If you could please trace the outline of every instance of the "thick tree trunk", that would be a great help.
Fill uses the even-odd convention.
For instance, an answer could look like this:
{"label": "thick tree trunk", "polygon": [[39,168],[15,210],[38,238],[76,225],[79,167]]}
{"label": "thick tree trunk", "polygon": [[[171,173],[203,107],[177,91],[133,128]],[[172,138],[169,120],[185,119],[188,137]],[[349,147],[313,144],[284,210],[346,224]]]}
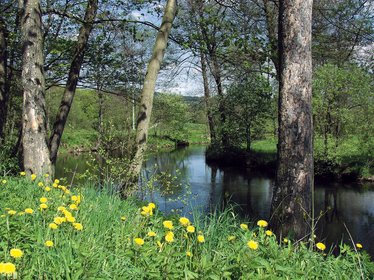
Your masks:
{"label": "thick tree trunk", "polygon": [[136,143],[136,151],[131,163],[129,171],[130,176],[129,185],[122,186],[122,191],[124,195],[133,184],[137,179],[140,173],[145,151],[147,146],[148,131],[152,110],[154,93],[157,77],[164,55],[165,50],[167,46],[168,37],[172,27],[172,24],[176,14],[177,5],[176,0],[168,0],[166,6],[160,29],[159,29],[155,43],[152,56],[149,63],[144,81],[137,120]]}
{"label": "thick tree trunk", "polygon": [[278,164],[276,182],[273,195],[272,208],[272,225],[280,236],[291,235],[297,239],[306,237],[311,231],[311,217],[312,201],[311,196],[313,189],[313,162],[311,90],[312,72],[311,45],[312,0],[280,0],[280,7],[279,36],[280,74],[279,123],[278,158]]}
{"label": "thick tree trunk", "polygon": [[206,58],[204,53],[201,50],[200,54],[200,58],[202,71],[203,82],[204,88],[204,99],[206,108],[206,112],[208,121],[209,128],[211,141],[214,142],[216,141],[216,135],[215,130],[214,119],[211,106],[211,99],[210,95],[209,82],[207,72]]}
{"label": "thick tree trunk", "polygon": [[23,153],[23,167],[26,172],[38,174],[49,173],[52,171],[47,142],[47,119],[45,105],[45,83],[43,67],[44,63],[43,52],[43,41],[40,2],[39,0],[30,0],[25,3],[21,20],[21,28],[23,47],[23,62],[22,75],[23,97],[22,135]]}
{"label": "thick tree trunk", "polygon": [[1,16],[0,19],[0,145],[4,138],[4,130],[7,114],[7,105],[9,91],[8,93],[7,89],[7,82],[8,84],[7,77],[7,34],[6,25]]}
{"label": "thick tree trunk", "polygon": [[74,55],[71,64],[63,96],[60,105],[49,141],[50,155],[52,164],[55,165],[57,159],[57,155],[62,136],[66,122],[74,97],[79,77],[80,71],[83,61],[88,39],[92,29],[94,19],[95,19],[98,7],[98,0],[89,0],[86,10],[83,24],[80,29],[77,43]]}

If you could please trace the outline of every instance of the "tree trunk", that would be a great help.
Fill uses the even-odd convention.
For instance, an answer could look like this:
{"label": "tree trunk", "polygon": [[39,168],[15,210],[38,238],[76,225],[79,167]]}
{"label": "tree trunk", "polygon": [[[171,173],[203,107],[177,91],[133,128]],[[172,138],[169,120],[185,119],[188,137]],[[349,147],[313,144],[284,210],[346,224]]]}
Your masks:
{"label": "tree trunk", "polygon": [[63,96],[60,105],[49,141],[50,155],[52,164],[55,165],[57,159],[57,155],[62,136],[66,122],[74,97],[79,77],[81,67],[83,63],[84,55],[87,45],[88,39],[92,29],[94,19],[95,19],[98,7],[98,0],[89,0],[86,10],[83,24],[80,29],[77,43],[74,55],[71,64]]}
{"label": "tree trunk", "polygon": [[101,144],[102,140],[103,130],[103,106],[104,104],[103,93],[100,86],[98,86],[97,89],[99,107],[98,118],[98,133],[97,148],[99,148]]}
{"label": "tree trunk", "polygon": [[42,174],[47,173],[51,173],[51,163],[49,157],[49,153],[46,136],[47,136],[47,119],[45,105],[45,83],[43,67],[44,63],[43,52],[43,42],[40,0],[30,0],[25,2],[21,22],[21,30],[23,46],[23,60],[22,75],[23,97],[22,133],[23,155],[23,164],[24,170],[28,173]]}
{"label": "tree trunk", "polygon": [[7,34],[6,25],[1,16],[0,19],[0,145],[4,139],[4,131],[7,114],[7,105],[9,91],[8,93],[7,89]]}
{"label": "tree trunk", "polygon": [[144,81],[137,120],[136,143],[136,151],[131,163],[129,171],[130,178],[129,179],[129,185],[122,186],[122,192],[125,196],[128,188],[133,186],[134,182],[136,182],[140,172],[147,144],[148,132],[152,110],[154,93],[157,77],[164,55],[165,50],[167,46],[168,37],[172,27],[172,24],[176,14],[177,5],[176,0],[168,0],[166,6],[160,29],[159,29],[155,43],[152,56],[149,63]]}
{"label": "tree trunk", "polygon": [[214,121],[211,105],[211,101],[208,77],[207,74],[207,68],[205,55],[202,50],[201,52],[200,50],[200,57],[201,63],[202,73],[204,88],[204,99],[206,108],[206,112],[208,121],[209,128],[211,141],[214,142],[216,141],[216,137]]}
{"label": "tree trunk", "polygon": [[312,201],[311,197],[314,182],[313,171],[313,157],[311,92],[312,71],[311,48],[311,36],[312,0],[280,0],[279,33],[280,79],[279,118],[278,163],[276,182],[273,195],[271,224],[279,236],[291,235],[298,240],[311,234],[311,217]]}
{"label": "tree trunk", "polygon": [[248,122],[246,126],[246,151],[249,152],[250,152],[251,148],[251,132],[250,130],[251,126],[249,122]]}

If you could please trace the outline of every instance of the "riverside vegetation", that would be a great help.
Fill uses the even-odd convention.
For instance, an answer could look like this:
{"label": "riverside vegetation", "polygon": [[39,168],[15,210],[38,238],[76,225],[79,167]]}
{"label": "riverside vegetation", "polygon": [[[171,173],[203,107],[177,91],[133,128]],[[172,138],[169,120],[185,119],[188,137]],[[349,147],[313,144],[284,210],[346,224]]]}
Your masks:
{"label": "riverside vegetation", "polygon": [[204,217],[195,216],[192,223],[188,218],[175,215],[166,217],[158,211],[157,205],[129,199],[124,201],[113,195],[84,186],[68,188],[58,179],[51,181],[47,174],[43,179],[35,175],[27,176],[22,171],[20,176],[0,179],[0,203],[1,207],[0,226],[0,279],[256,279],[372,279],[374,275],[374,266],[364,250],[365,244],[356,244],[352,239],[352,245],[340,244],[340,255],[333,256],[318,237],[308,242],[293,240],[289,237],[276,237],[269,227],[266,221],[240,221],[230,209]]}

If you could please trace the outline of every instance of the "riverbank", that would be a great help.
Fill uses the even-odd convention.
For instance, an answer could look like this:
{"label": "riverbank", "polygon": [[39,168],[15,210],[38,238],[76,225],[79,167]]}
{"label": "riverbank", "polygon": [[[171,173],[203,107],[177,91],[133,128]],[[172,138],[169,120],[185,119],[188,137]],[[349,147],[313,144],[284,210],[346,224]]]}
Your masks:
{"label": "riverbank", "polygon": [[[61,181],[51,185],[42,178],[19,177],[21,178],[1,178],[0,202],[2,214],[0,221],[0,233],[5,239],[4,245],[0,249],[0,263],[14,264],[19,279],[40,278],[67,278],[76,279],[93,277],[97,279],[119,278],[125,279],[237,279],[289,278],[322,279],[336,278],[371,279],[374,275],[373,265],[365,252],[361,252],[358,244],[354,248],[343,244],[344,253],[338,257],[329,254],[320,243],[316,245],[285,240],[278,244],[274,235],[264,222],[250,221],[240,221],[229,209],[222,213],[215,213],[203,218],[195,216],[193,224],[186,219],[175,215],[166,217],[158,210],[158,206],[133,200],[122,200],[103,191],[99,192],[91,187],[81,186],[71,189],[66,188]],[[317,236],[316,243],[320,241]]]}

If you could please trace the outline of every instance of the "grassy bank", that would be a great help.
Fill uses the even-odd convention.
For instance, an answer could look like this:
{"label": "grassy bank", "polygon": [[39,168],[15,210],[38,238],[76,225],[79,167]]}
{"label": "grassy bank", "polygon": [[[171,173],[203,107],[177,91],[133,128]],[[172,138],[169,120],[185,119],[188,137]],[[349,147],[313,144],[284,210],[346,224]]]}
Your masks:
{"label": "grassy bank", "polygon": [[342,244],[342,255],[335,257],[326,252],[321,244],[316,246],[305,243],[296,244],[291,240],[278,244],[274,235],[264,222],[257,224],[252,221],[239,221],[230,210],[220,214],[213,214],[202,219],[196,218],[193,224],[187,220],[177,216],[165,217],[158,210],[156,205],[146,203],[142,205],[132,200],[123,201],[114,196],[85,187],[70,190],[56,181],[53,185],[42,179],[22,176],[18,178],[3,178],[0,182],[0,203],[1,207],[0,230],[1,241],[0,252],[0,271],[4,277],[8,271],[8,279],[16,278],[21,279],[301,279],[371,279],[374,275],[373,263],[369,262],[367,254],[355,248]]}

